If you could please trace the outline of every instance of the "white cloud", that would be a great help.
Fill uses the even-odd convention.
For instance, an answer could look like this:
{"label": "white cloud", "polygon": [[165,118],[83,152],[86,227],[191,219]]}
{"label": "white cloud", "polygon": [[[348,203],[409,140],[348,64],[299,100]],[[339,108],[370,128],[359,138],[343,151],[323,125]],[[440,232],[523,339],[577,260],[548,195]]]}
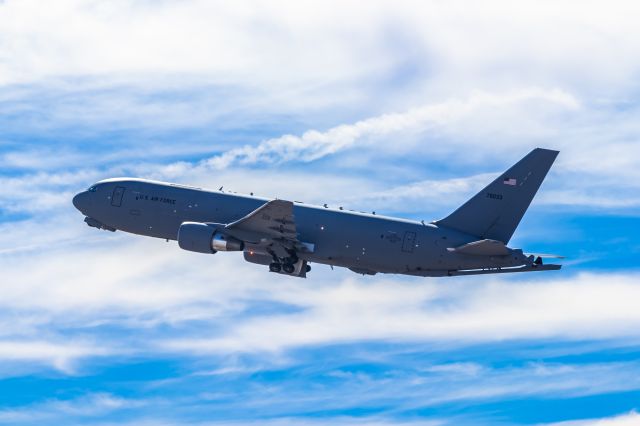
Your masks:
{"label": "white cloud", "polygon": [[[3,242],[4,249],[0,254],[0,267],[3,271],[3,296],[0,302],[0,334],[6,342],[37,342],[43,330],[64,330],[74,326],[73,337],[93,341],[94,327],[141,327],[149,332],[162,323],[187,328],[179,337],[171,334],[137,341],[104,342],[106,350],[115,353],[143,352],[216,353],[283,351],[291,348],[366,340],[405,342],[439,342],[467,344],[518,339],[598,340],[620,342],[639,338],[640,315],[633,302],[640,297],[637,275],[627,273],[584,274],[571,276],[548,273],[523,277],[518,281],[496,278],[422,279],[384,276],[361,279],[347,271],[335,271],[316,265],[308,281],[311,285],[269,274],[264,267],[247,264],[235,252],[206,256],[182,251],[173,243],[95,230],[82,225],[79,215],[75,223],[70,217],[57,225],[40,224],[50,230],[41,242],[28,237],[39,224],[32,222],[5,227],[13,230]],[[69,359],[96,356],[89,349],[69,354]],[[212,326],[188,331],[191,321],[204,321]],[[253,306],[276,306],[266,314],[252,313]],[[61,246],[68,228],[79,230]],[[46,359],[66,358],[51,351]],[[16,250],[25,238],[31,246]],[[27,360],[31,359],[26,350],[17,352]]]}
{"label": "white cloud", "polygon": [[[330,27],[321,18],[333,14],[333,8],[328,5],[299,5],[289,2],[274,3],[268,8],[258,3],[233,5],[223,2],[188,1],[155,3],[120,1],[108,4],[67,0],[45,6],[32,2],[6,1],[0,9],[0,17],[3,21],[4,54],[0,75],[4,83],[61,75],[94,75],[140,73],[188,73],[197,75],[207,73],[228,81],[253,79],[258,84],[268,82],[283,83],[287,80],[277,75],[285,68],[289,76],[299,72],[298,81],[322,75],[327,79],[350,72],[356,75],[364,54],[357,54],[352,43],[341,48],[338,38],[344,30],[373,36],[377,20],[382,18],[380,10],[367,11],[353,4],[343,7],[345,13],[360,12],[361,22],[336,23]],[[355,44],[368,51],[373,47],[369,42]],[[314,50],[305,49],[308,44],[313,44]],[[39,14],[33,14],[34,7],[38,8]]]}
{"label": "white cloud", "polygon": [[113,355],[113,351],[95,342],[59,342],[35,340],[8,340],[0,339],[0,359],[7,365],[11,365],[11,363],[32,363],[50,366],[64,373],[71,374],[74,372],[74,366],[77,361],[86,358]]}
{"label": "white cloud", "polygon": [[[339,20],[332,4],[301,5],[284,1],[269,4],[233,5],[192,0],[157,4],[121,1],[109,5],[67,0],[41,6],[28,1],[11,1],[0,4],[0,16],[8,25],[0,27],[5,56],[0,62],[1,100],[8,116],[28,121],[20,128],[39,129],[43,122],[71,130],[79,123],[91,129],[145,129],[153,132],[197,128],[215,123],[215,128],[236,129],[258,122],[309,124],[310,129],[234,148],[235,141],[174,142],[172,149],[156,150],[131,147],[107,153],[58,152],[50,161],[39,150],[11,151],[0,155],[0,165],[34,169],[120,163],[124,151],[127,161],[152,160],[136,169],[147,175],[185,179],[209,175],[212,182],[222,168],[275,167],[282,162],[309,163],[331,156],[332,168],[320,177],[331,183],[329,202],[351,202],[339,189],[358,185],[346,192],[361,193],[376,188],[356,209],[381,209],[372,203],[378,197],[396,199],[408,183],[407,199],[434,188],[450,187],[455,181],[436,182],[426,172],[440,164],[474,168],[468,175],[501,171],[505,159],[515,159],[539,144],[563,151],[555,168],[563,184],[542,198],[550,204],[573,202],[612,209],[637,208],[638,124],[634,77],[639,69],[637,28],[633,19],[634,2],[617,2],[615,8],[596,4],[580,5],[581,14],[569,13],[575,6],[570,2],[534,6],[495,1],[480,8],[434,2],[370,3],[366,9],[356,2],[341,2]],[[20,188],[4,203],[5,209],[39,211],[64,205],[72,192],[47,191],[36,199]],[[176,154],[224,151],[204,162],[174,163],[158,169],[158,156]],[[424,158],[425,170],[408,169],[401,182],[384,179],[397,173],[408,159]],[[347,176],[341,181],[330,177],[353,168],[369,175],[370,186]],[[298,187],[289,193],[303,199],[304,191]],[[266,189],[263,195],[283,196]],[[396,81],[407,79],[407,88]],[[43,92],[50,101],[40,101]]]}
{"label": "white cloud", "polygon": [[17,408],[0,410],[0,422],[7,424],[30,424],[55,423],[60,425],[64,420],[64,424],[71,424],[71,419],[103,416],[113,411],[143,407],[148,401],[126,399],[106,393],[93,393],[69,400],[60,400],[54,399],[43,402]]}
{"label": "white cloud", "polygon": [[[635,15],[638,5],[628,1],[580,4],[580,13],[574,13],[576,5],[570,1],[547,4],[513,4],[503,1],[486,2],[480,7],[453,2],[407,1],[397,5],[382,1],[368,2],[367,7],[356,1],[305,3],[286,1],[234,4],[196,0],[154,3],[119,0],[106,5],[94,1],[64,0],[43,5],[34,0],[10,1],[0,4],[0,84],[5,85],[0,98],[10,97],[12,105],[31,111],[51,86],[58,90],[33,118],[30,128],[53,116],[57,124],[87,122],[93,125],[157,128],[201,124],[215,117],[244,122],[249,110],[264,117],[266,110],[311,123],[312,128],[336,127],[338,114],[352,118],[406,110],[465,96],[476,90],[494,93],[533,87],[556,88],[595,105],[629,100],[640,64],[637,53],[640,47]],[[18,101],[36,84],[35,97],[27,105]],[[159,94],[180,94],[164,101]],[[80,93],[93,91],[87,99]]]}
{"label": "white cloud", "polygon": [[[360,192],[355,195],[344,195],[345,204],[373,210],[398,211],[405,213],[430,212],[428,213],[452,211],[496,178],[493,174],[482,174],[476,176],[437,180],[426,180],[383,190],[373,191],[367,193]],[[424,218],[428,220],[436,219],[435,217]]]}
{"label": "white cloud", "polygon": [[[287,135],[239,148],[232,148],[215,157],[194,163],[182,161],[163,165],[152,162],[123,164],[101,171],[102,176],[126,173],[164,180],[174,180],[214,187],[231,183],[237,190],[265,195],[334,203],[348,203],[355,209],[379,210],[384,207],[397,210],[397,206],[408,206],[410,211],[424,211],[422,205],[431,206],[442,203],[444,192],[455,203],[444,206],[450,209],[487,183],[492,175],[471,176],[463,174],[456,178],[419,180],[430,170],[439,168],[470,168],[499,173],[536,145],[560,149],[561,154],[539,199],[546,204],[568,204],[613,209],[636,208],[640,203],[636,196],[638,168],[633,165],[639,144],[625,135],[634,133],[634,127],[626,121],[582,107],[572,95],[558,90],[522,89],[503,93],[477,92],[465,98],[430,104],[402,113],[386,114],[335,127],[323,132],[311,130],[299,136]],[[282,171],[276,167],[282,163],[308,163],[333,155],[329,170],[315,168],[313,173]],[[128,150],[105,155],[85,155],[83,162],[95,163],[116,158],[132,159],[132,153]],[[38,197],[31,209],[41,209],[54,201],[70,195],[58,193]],[[424,170],[402,170],[401,164],[424,157]],[[595,121],[608,129],[582,139]],[[27,184],[43,180],[42,174],[12,180]],[[34,193],[18,188],[4,195],[26,197]],[[22,155],[10,153],[4,156],[8,161],[25,163]],[[557,118],[568,113],[572,124],[568,127]],[[162,161],[157,155],[148,154],[144,159]],[[289,182],[285,186],[272,184],[272,180]],[[398,178],[406,183],[389,188]],[[367,179],[353,175],[358,172],[367,173]],[[434,139],[444,138],[447,143],[434,143]],[[84,171],[85,182],[89,182],[89,171]],[[5,208],[12,208],[13,203],[10,199]],[[254,165],[261,169],[247,172]],[[315,184],[322,181],[321,192]],[[273,193],[284,188],[286,193]],[[345,174],[351,168],[357,172]],[[616,142],[604,143],[609,138]]]}
{"label": "white cloud", "polygon": [[[589,340],[602,347],[634,345],[640,337],[638,274],[627,272],[572,275],[568,272],[513,278],[424,279],[400,277],[357,278],[349,272],[316,267],[307,281],[286,280],[231,254],[200,256],[180,251],[174,244],[88,229],[69,203],[73,193],[102,177],[126,173],[319,203],[343,203],[347,208],[380,210],[382,206],[429,205],[449,211],[532,147],[540,145],[563,151],[538,201],[559,206],[569,202],[612,209],[637,207],[640,152],[636,79],[640,67],[636,2],[520,4],[498,1],[474,5],[458,2],[369,2],[311,3],[285,2],[232,4],[194,0],[156,3],[12,0],[0,3],[0,112],[8,125],[2,139],[68,129],[88,133],[140,131],[152,149],[138,140],[106,149],[80,146],[63,149],[1,141],[0,166],[36,173],[0,177],[2,211],[33,218],[0,224],[0,269],[3,273],[0,307],[0,360],[13,374],[49,366],[66,374],[78,374],[87,360],[100,357],[256,355],[267,365],[290,362],[288,350],[362,341],[460,346],[533,339],[564,341]],[[536,364],[498,370],[477,362],[427,365],[420,373],[381,383],[365,374],[334,371],[353,382],[353,389],[390,389],[401,397],[414,393],[406,405],[449,401],[500,399],[510,396],[579,395],[638,388],[638,364],[617,362],[577,366]],[[45,415],[32,417],[29,411],[0,411],[0,420],[46,422],[59,416],[92,417],[138,405],[106,393],[68,402],[54,401],[30,408]],[[260,134],[287,133],[253,144],[207,139],[155,143],[151,134],[210,127],[235,132],[246,126]],[[568,423],[573,426],[637,424],[637,412],[614,418]],[[353,391],[354,401],[339,401],[322,394],[311,395],[313,401],[359,405],[369,393]],[[331,424],[396,424],[388,419],[331,419]],[[171,159],[223,152],[204,161],[176,162]],[[248,371],[243,365],[228,367],[209,370],[222,375]],[[424,376],[437,377],[438,389],[429,388]],[[273,424],[300,424],[300,419],[282,419]],[[272,395],[255,406],[283,401]],[[373,400],[390,396],[381,391]]]}
{"label": "white cloud", "polygon": [[366,8],[356,1],[340,2],[339,15],[333,3],[270,2],[269,8],[258,2],[235,4],[194,0],[156,3],[124,1],[105,3],[66,0],[44,5],[34,1],[10,1],[0,5],[3,47],[0,75],[3,82],[27,81],[48,76],[68,75],[146,73],[182,73],[209,74],[228,81],[287,84],[367,75],[382,71],[395,62],[420,59],[439,84],[444,79],[462,84],[500,79],[507,84],[515,79],[534,79],[545,84],[552,80],[598,88],[627,84],[637,70],[638,30],[634,19],[637,3],[626,1],[580,4],[580,13],[575,13],[576,3],[571,1],[514,5],[504,1],[494,1],[476,6],[458,2],[447,3],[410,1],[396,4],[380,1],[369,2]]}
{"label": "white cloud", "polygon": [[[387,407],[394,408],[380,412],[380,420],[397,417],[401,418],[408,413],[449,404],[462,404],[466,407],[472,407],[507,398],[514,400],[530,400],[568,398],[637,389],[639,383],[637,379],[626,380],[625,378],[635,377],[639,367],[636,363],[622,363],[571,365],[537,363],[514,367],[509,366],[498,368],[484,367],[471,374],[437,368],[425,371],[417,371],[411,368],[396,366],[399,358],[393,358],[393,366],[378,374],[364,370],[326,369],[318,386],[304,386],[304,393],[283,395],[277,387],[266,386],[253,389],[251,393],[244,396],[242,406],[251,408],[271,417],[283,412],[307,412],[308,407],[322,406],[325,411],[341,411],[356,407],[360,409]],[[199,396],[200,401],[220,401],[221,395],[217,392],[209,392]],[[445,424],[469,424],[469,419],[455,418],[437,419]],[[364,422],[368,424],[377,420],[367,416]],[[333,423],[340,423],[339,419],[331,419]],[[401,353],[400,359],[408,361]],[[235,398],[231,406],[237,406]]]}
{"label": "white cloud", "polygon": [[[69,214],[55,214],[48,219],[2,224],[3,239],[0,248],[0,267],[3,271],[3,295],[0,305],[7,313],[0,317],[0,324],[14,324],[0,330],[5,339],[36,336],[42,327],[62,328],[78,322],[92,326],[103,324],[128,327],[134,323],[148,328],[161,323],[182,324],[197,320],[226,325],[212,335],[187,333],[183,339],[170,338],[157,343],[160,350],[217,352],[240,351],[278,351],[292,347],[353,341],[364,339],[402,341],[488,342],[527,338],[581,339],[634,339],[639,337],[633,324],[640,325],[640,315],[632,301],[638,298],[638,277],[631,273],[584,274],[566,277],[565,272],[523,276],[517,284],[509,284],[513,279],[485,278],[425,279],[381,276],[360,280],[347,271],[332,271],[317,265],[309,278],[314,284],[309,286],[268,273],[265,268],[245,263],[237,253],[221,253],[213,256],[199,255],[180,250],[175,244],[118,233],[113,234],[86,227],[69,206]],[[276,303],[293,308],[293,312],[250,316],[244,311],[256,304]],[[241,275],[229,271],[243,270]]]}
{"label": "white cloud", "polygon": [[629,413],[606,418],[596,419],[569,421],[547,424],[550,426],[634,426],[640,423],[640,416],[637,412],[633,411]]}
{"label": "white cloud", "polygon": [[637,277],[621,275],[596,275],[585,274],[567,279],[547,277],[545,281],[520,282],[516,285],[495,279],[479,282],[443,282],[400,283],[383,279],[366,284],[348,278],[339,285],[298,289],[276,296],[281,301],[304,309],[300,312],[239,320],[224,333],[216,336],[178,339],[168,345],[169,349],[208,352],[245,351],[276,351],[303,345],[315,345],[362,340],[465,342],[494,342],[512,339],[637,339],[634,324],[640,323],[640,318],[630,298],[638,295]]}
{"label": "white cloud", "polygon": [[458,122],[464,117],[470,117],[484,109],[508,109],[514,106],[535,102],[551,105],[557,107],[573,109],[578,107],[578,102],[573,96],[558,90],[525,89],[502,94],[488,93],[477,93],[464,100],[453,100],[437,104],[428,105],[402,113],[386,114],[346,125],[341,125],[324,132],[312,130],[306,132],[300,137],[288,135],[265,141],[256,146],[247,146],[231,150],[221,155],[207,160],[205,164],[215,169],[224,169],[237,163],[242,165],[253,164],[278,163],[288,161],[310,162],[349,148],[358,143],[361,150],[367,145],[368,140],[374,138],[376,148],[385,150],[394,149],[407,143],[400,141],[384,149],[391,134],[402,137],[405,132],[424,132],[430,127]]}

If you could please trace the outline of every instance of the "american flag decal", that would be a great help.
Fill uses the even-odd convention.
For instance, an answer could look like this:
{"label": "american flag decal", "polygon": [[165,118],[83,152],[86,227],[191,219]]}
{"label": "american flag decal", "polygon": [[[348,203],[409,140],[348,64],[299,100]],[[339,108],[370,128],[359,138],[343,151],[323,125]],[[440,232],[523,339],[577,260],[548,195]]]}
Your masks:
{"label": "american flag decal", "polygon": [[516,186],[517,182],[518,181],[514,178],[505,178],[503,181],[503,182],[505,185]]}

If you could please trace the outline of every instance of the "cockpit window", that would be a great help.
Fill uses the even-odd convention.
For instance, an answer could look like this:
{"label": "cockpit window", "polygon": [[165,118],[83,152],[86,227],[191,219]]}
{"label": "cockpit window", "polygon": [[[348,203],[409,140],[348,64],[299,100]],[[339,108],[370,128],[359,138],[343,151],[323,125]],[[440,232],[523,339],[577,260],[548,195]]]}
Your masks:
{"label": "cockpit window", "polygon": [[91,192],[96,192],[97,189],[96,186],[92,186],[86,191]]}

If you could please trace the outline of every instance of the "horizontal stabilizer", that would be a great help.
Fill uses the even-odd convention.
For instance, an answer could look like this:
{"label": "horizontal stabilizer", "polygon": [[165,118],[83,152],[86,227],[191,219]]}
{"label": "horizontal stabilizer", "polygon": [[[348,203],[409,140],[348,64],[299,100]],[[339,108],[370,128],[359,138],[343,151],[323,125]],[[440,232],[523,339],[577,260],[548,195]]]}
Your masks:
{"label": "horizontal stabilizer", "polygon": [[544,271],[557,270],[561,269],[562,265],[549,264],[547,265],[535,265],[511,268],[491,269],[465,270],[460,270],[448,271],[447,275],[450,276],[477,275],[492,274],[507,273],[530,272]]}
{"label": "horizontal stabilizer", "polygon": [[508,255],[509,251],[503,242],[489,239],[482,240],[471,242],[455,248],[448,248],[448,251],[467,255],[486,256],[501,256]]}

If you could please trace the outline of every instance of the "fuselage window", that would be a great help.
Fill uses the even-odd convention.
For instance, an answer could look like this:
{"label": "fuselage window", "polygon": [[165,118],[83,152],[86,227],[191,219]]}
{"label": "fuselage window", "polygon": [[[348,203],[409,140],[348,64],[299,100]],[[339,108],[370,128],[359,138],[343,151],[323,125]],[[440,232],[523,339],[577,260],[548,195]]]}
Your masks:
{"label": "fuselage window", "polygon": [[97,189],[96,186],[93,186],[87,189],[89,190],[86,191],[91,192],[96,192]]}

